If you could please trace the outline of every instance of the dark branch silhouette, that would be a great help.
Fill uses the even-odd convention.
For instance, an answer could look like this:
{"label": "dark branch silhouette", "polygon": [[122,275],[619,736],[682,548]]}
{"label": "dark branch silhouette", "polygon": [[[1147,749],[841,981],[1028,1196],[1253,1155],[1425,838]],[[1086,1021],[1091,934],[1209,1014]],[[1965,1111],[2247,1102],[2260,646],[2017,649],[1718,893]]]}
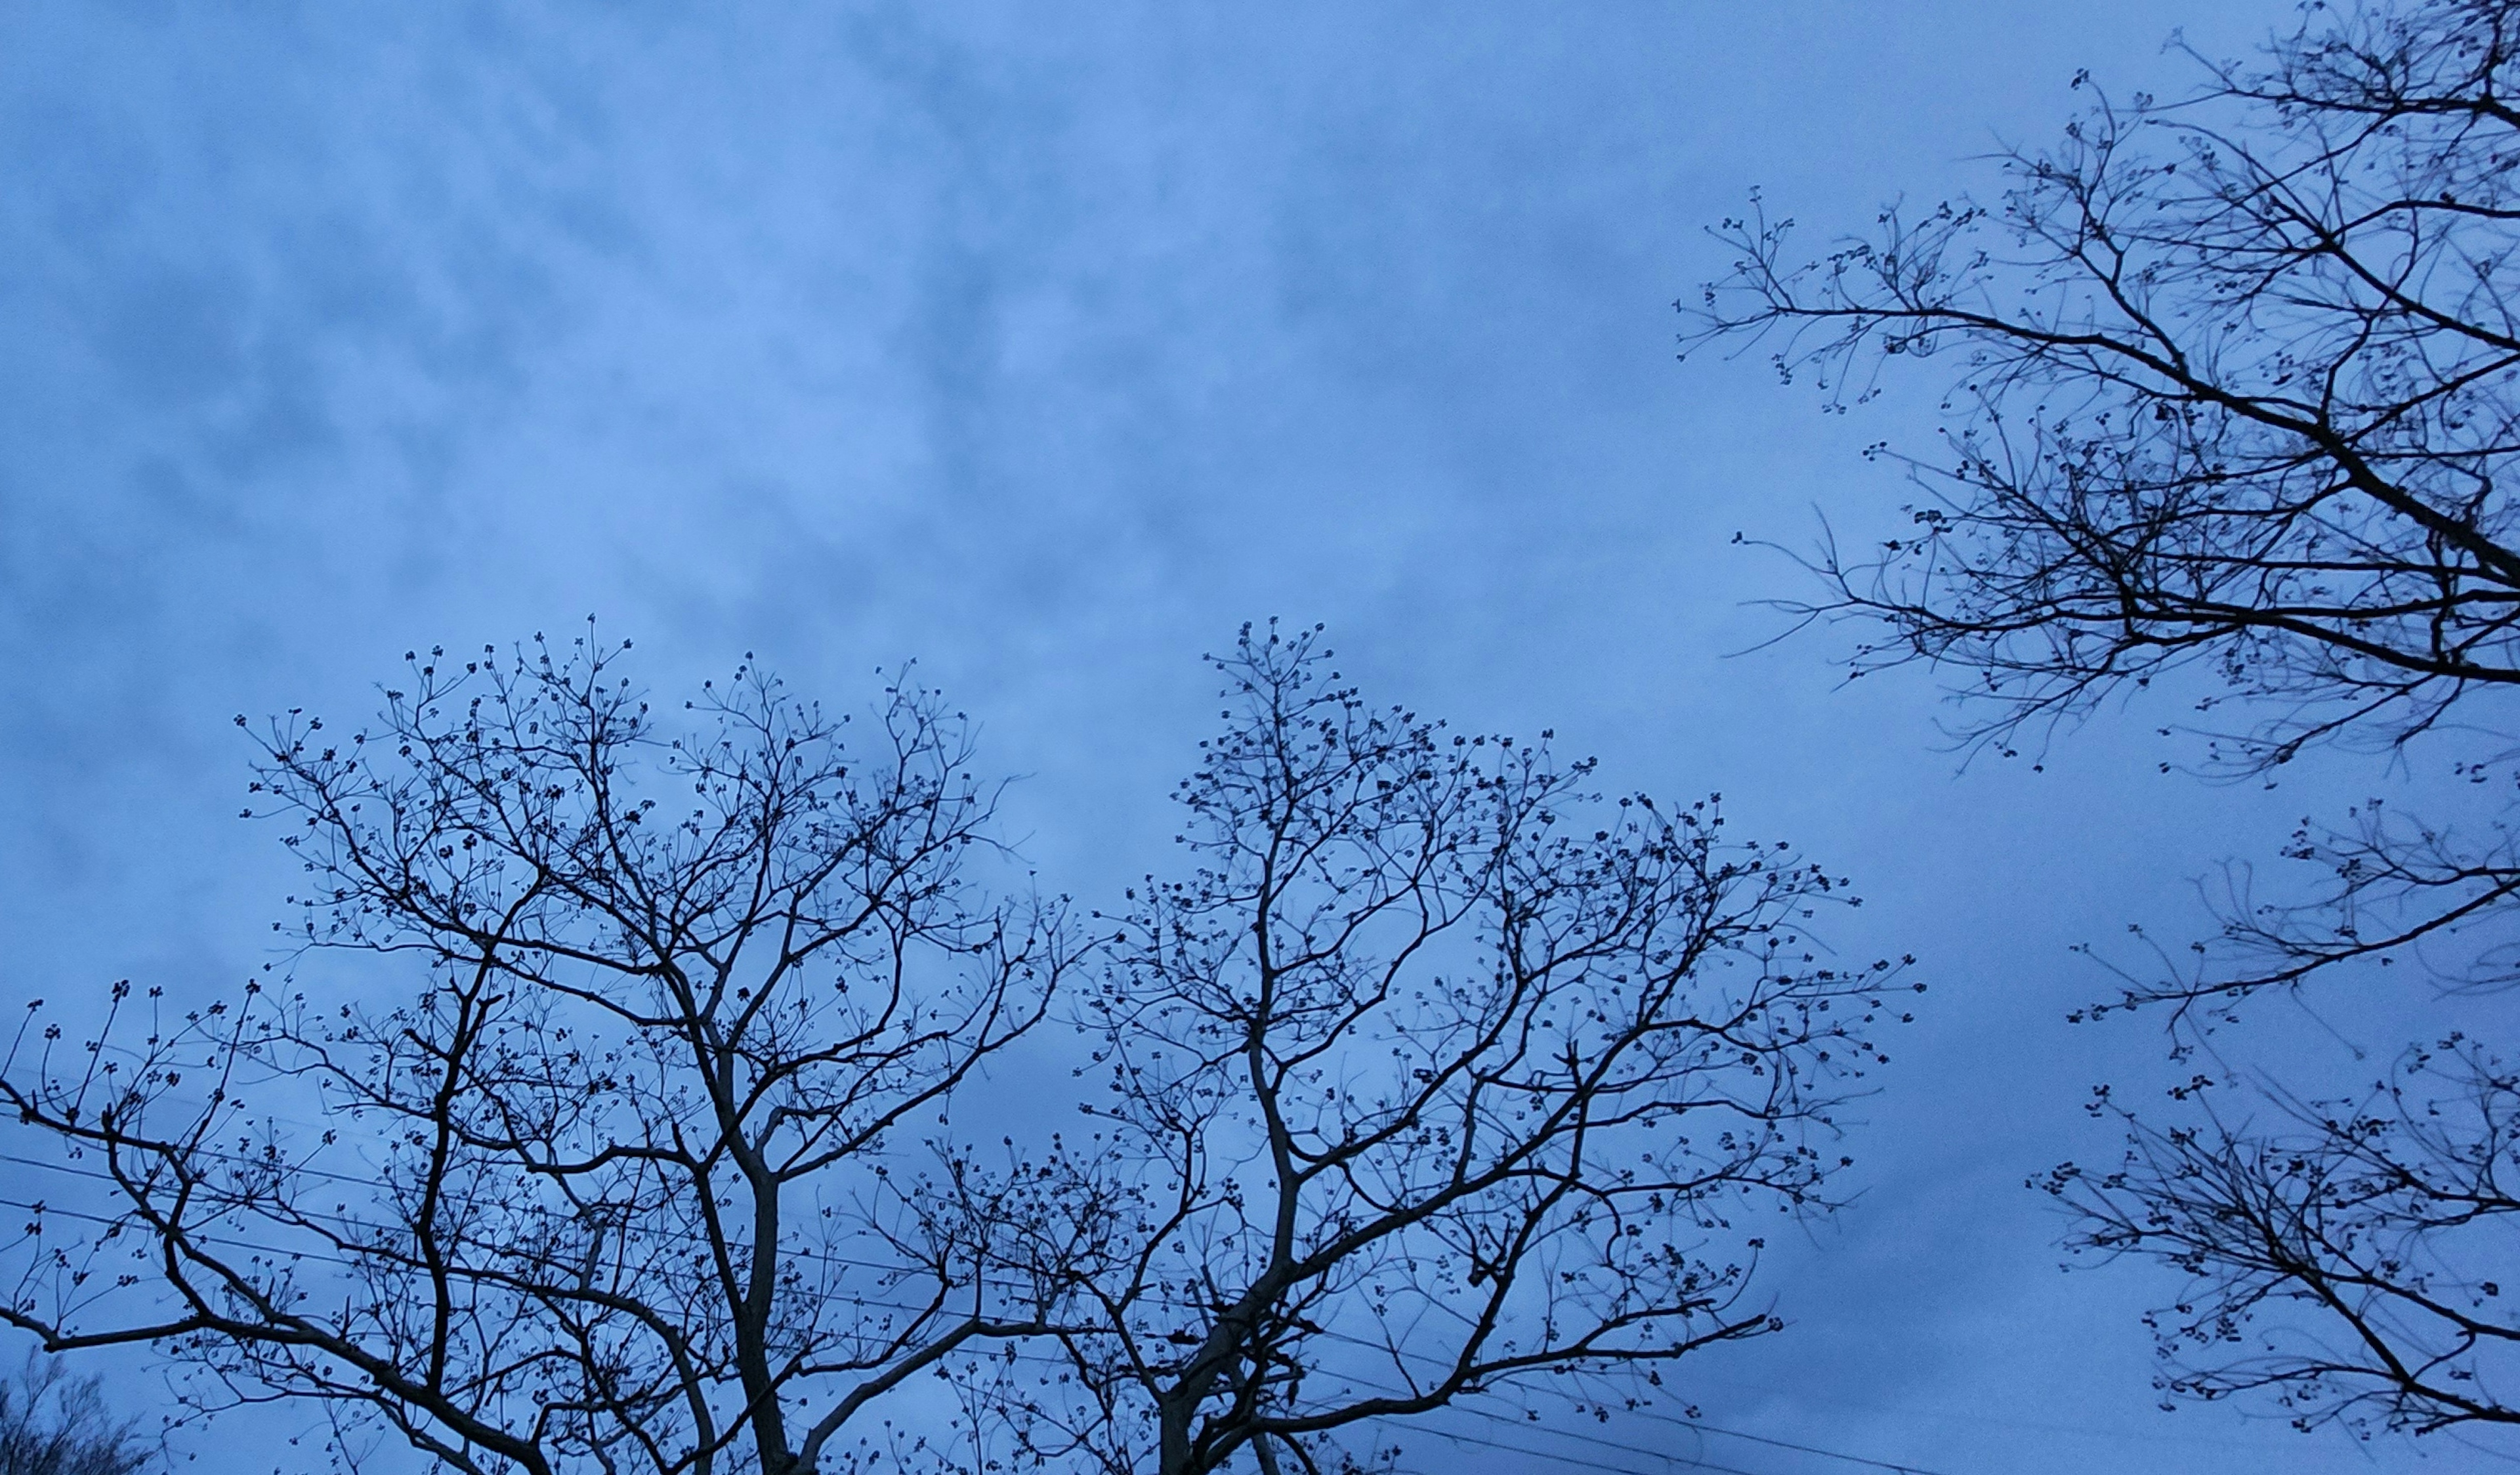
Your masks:
{"label": "dark branch silhouette", "polygon": [[98,1378],[73,1379],[55,1360],[36,1353],[17,1376],[0,1382],[0,1475],[138,1475],[153,1463],[153,1454],[132,1421],[116,1417],[107,1406]]}
{"label": "dark branch silhouette", "polygon": [[1640,795],[1608,803],[1590,790],[1592,763],[1557,764],[1543,747],[1458,736],[1403,711],[1372,709],[1337,677],[1311,633],[1282,638],[1273,626],[1217,663],[1228,678],[1226,724],[1180,792],[1192,868],[1178,880],[1148,880],[1107,932],[1111,953],[1085,1014],[1102,1095],[1059,1165],[1112,1231],[1049,1373],[1004,1361],[993,1389],[1027,1454],[1088,1458],[1109,1471],[1191,1475],[1247,1457],[1264,1471],[1322,1471],[1362,1455],[1339,1441],[1530,1374],[1632,1372],[1782,1325],[1750,1288],[1761,1240],[1750,1217],[1822,1206],[1833,1105],[1882,1056],[1872,1041],[1893,963],[1838,969],[1817,963],[1802,927],[1844,885],[1780,847],[1727,842],[1711,802],[1667,813]]}
{"label": "dark branch silhouette", "polygon": [[2520,1259],[2520,1078],[2460,1037],[2408,1053],[2386,1082],[2362,1099],[2301,1103],[2273,1090],[2275,1129],[2225,1124],[2215,1113],[2176,1129],[2155,1129],[2129,1117],[2132,1151],[2113,1173],[2088,1174],[2068,1163],[2041,1183],[2081,1213],[2074,1247],[2105,1257],[2131,1253],[2154,1256],[2190,1276],[2181,1300],[2146,1318],[2173,1366],[2166,1391],[2202,1400],[2265,1391],[2306,1426],[2332,1418],[2370,1419],[2422,1434],[2461,1423],[2520,1424],[2520,1325],[2502,1306],[2503,1278]]}
{"label": "dark branch silhouette", "polygon": [[[2220,934],[2174,966],[2122,970],[2123,994],[2085,1015],[2164,1001],[2183,1049],[2252,996],[2368,964],[2457,991],[2520,982],[2520,865],[2512,803],[2520,675],[2520,320],[2512,293],[2520,266],[2520,7],[2507,0],[2414,0],[2399,6],[2317,7],[2252,64],[2214,64],[2195,97],[2093,106],[2052,151],[2006,153],[2002,200],[1882,211],[1876,232],[1803,262],[1790,254],[1790,222],[1756,211],[1718,230],[1738,259],[1693,305],[1688,343],[1766,342],[1782,375],[1817,375],[1833,410],[1869,398],[1885,370],[1912,359],[1952,365],[1945,457],[1903,459],[1923,496],[1894,535],[1860,550],[1827,538],[1808,562],[1826,593],[1790,609],[1807,621],[1858,620],[1882,632],[1855,649],[1852,675],[1915,662],[1959,673],[1963,740],[2004,751],[2177,673],[2195,700],[2207,772],[2265,775],[2318,743],[2449,769],[2475,797],[2454,816],[2430,821],[2372,802],[2336,829],[2306,824],[2285,853],[2324,878],[2292,897],[2263,895],[2244,865],[2219,895]],[[2520,1322],[2473,1290],[2520,1273],[2474,1193],[2507,1168],[2505,1077],[2472,1049],[2449,1078],[2432,1066],[2390,1081],[2377,1115],[2273,1100],[2295,1127],[2263,1136],[2244,1120],[2162,1131],[2133,1121],[2129,1163],[2104,1177],[2062,1169],[2046,1185],[2085,1214],[2087,1248],[2155,1253],[2195,1276],[2197,1293],[2165,1320],[2166,1387],[2197,1396],[2272,1387],[2305,1425],[2335,1415],[2420,1430],[2511,1416],[2498,1352]]]}
{"label": "dark branch silhouette", "polygon": [[87,1193],[37,1205],[17,1247],[20,1276],[0,1314],[61,1349],[148,1342],[189,1366],[197,1410],[279,1400],[311,1403],[340,1428],[381,1427],[449,1468],[469,1472],[815,1470],[842,1425],[872,1400],[971,1342],[1038,1330],[1064,1284],[1008,1200],[980,1192],[950,1142],[922,1172],[920,1143],[981,1065],[1042,1018],[1067,946],[1057,908],[988,901],[968,876],[992,809],[959,722],[920,691],[892,689],[860,752],[843,749],[845,721],[792,699],[749,665],[667,728],[597,645],[555,656],[540,643],[508,659],[419,658],[374,726],[339,738],[294,713],[266,730],[252,811],[286,821],[305,871],[299,976],[181,1016],[120,985],[99,1039],[76,1050],[30,1012],[0,1084],[24,1127],[61,1144]]}

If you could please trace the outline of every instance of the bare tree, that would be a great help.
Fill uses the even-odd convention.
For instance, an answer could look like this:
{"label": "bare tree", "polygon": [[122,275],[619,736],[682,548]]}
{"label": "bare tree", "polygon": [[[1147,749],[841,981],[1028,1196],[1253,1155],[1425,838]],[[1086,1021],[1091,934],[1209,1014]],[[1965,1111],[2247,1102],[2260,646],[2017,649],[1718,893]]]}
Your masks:
{"label": "bare tree", "polygon": [[0,1085],[27,1131],[66,1146],[71,1174],[16,1244],[20,1277],[0,1315],[61,1349],[150,1343],[186,1364],[197,1409],[277,1401],[312,1404],[346,1442],[374,1425],[461,1472],[812,1470],[828,1466],[852,1416],[970,1341],[1037,1330],[1063,1288],[1044,1235],[1008,1220],[949,1141],[923,1171],[917,1134],[937,1131],[958,1089],[1040,1018],[1068,956],[1058,908],[988,900],[970,875],[993,807],[958,720],[915,689],[891,689],[863,753],[843,749],[845,726],[747,665],[668,729],[590,636],[570,651],[420,658],[374,726],[339,738],[294,713],[266,730],[252,812],[288,818],[307,875],[297,977],[176,1017],[158,991],[114,990],[114,1019],[82,1050],[28,1018]]}
{"label": "bare tree", "polygon": [[1133,892],[1086,1017],[1105,1093],[1057,1163],[1103,1229],[1096,1273],[1046,1373],[1010,1359],[995,1389],[1031,1456],[1083,1456],[1108,1471],[1193,1475],[1240,1459],[1315,1472],[1364,1456],[1337,1441],[1532,1374],[1631,1373],[1782,1325],[1751,1284],[1762,1241],[1747,1216],[1823,1206],[1832,1108],[1880,1054],[1871,1039],[1893,965],[1822,967],[1800,929],[1843,885],[1780,846],[1726,843],[1711,802],[1668,812],[1641,795],[1606,804],[1589,789],[1593,765],[1364,705],[1308,633],[1282,638],[1273,626],[1217,663],[1229,680],[1226,725],[1181,791],[1192,870]]}
{"label": "bare tree", "polygon": [[[2464,780],[2474,798],[2453,819],[2428,822],[2374,803],[2335,829],[2306,824],[2286,853],[2323,877],[2292,899],[2269,901],[2235,884],[2191,963],[2130,974],[2115,1007],[2164,1002],[2187,1044],[2252,995],[2366,964],[2466,990],[2519,982],[2520,858],[2513,850],[2514,695],[2520,684],[2520,507],[2511,490],[2520,427],[2520,328],[2511,295],[2519,260],[2520,6],[2505,0],[2413,0],[2332,11],[2315,5],[2254,64],[2213,64],[2194,97],[2093,107],[2052,151],[2007,153],[2002,201],[1882,212],[1877,233],[1797,262],[1783,222],[1759,213],[1719,230],[1739,258],[1689,311],[1688,342],[1767,341],[1782,374],[1816,373],[1836,410],[1868,397],[1894,362],[1952,361],[1947,459],[1907,461],[1923,497],[1895,535],[1859,553],[1828,540],[1813,564],[1829,593],[1801,614],[1870,622],[1887,633],[1857,648],[1852,674],[1913,662],[1964,671],[1965,738],[2000,749],[2173,675],[2202,698],[2203,767],[2266,775],[2313,744],[2338,744]],[[2384,1082],[2374,1102],[2301,1102],[2273,1088],[2269,1132],[2212,1115],[2166,1132],[2136,1125],[2128,1163],[2104,1178],[2064,1168],[2047,1185],[2087,1215],[2087,1247],[2160,1255],[2198,1282],[2160,1323],[2168,1389],[2202,1396],[2271,1385],[2305,1425],[2335,1416],[2416,1429],[2514,1416],[2495,1364],[2520,1327],[2494,1289],[2516,1270],[2506,1198],[2510,1076],[2465,1039]]]}
{"label": "bare tree", "polygon": [[2132,1252],[2155,1256],[2191,1277],[2180,1302],[2148,1320],[2172,1363],[2161,1381],[2166,1391],[2202,1400],[2264,1392],[2307,1428],[2330,1419],[2371,1420],[2423,1433],[2458,1424],[2520,1424],[2520,1328],[2498,1303],[2520,1248],[2520,1079],[2471,1041],[2455,1035],[2439,1047],[2408,1050],[2387,1079],[2359,1100],[2305,1102],[2272,1090],[2272,1127],[2225,1122],[2216,1111],[2168,1129],[2129,1117],[2131,1150],[2118,1170],[2095,1175],[2062,1164],[2040,1183],[2079,1212],[2078,1245],[2104,1254]]}
{"label": "bare tree", "polygon": [[0,1475],[137,1475],[151,1463],[150,1454],[131,1420],[118,1418],[106,1406],[98,1378],[71,1379],[57,1361],[33,1354],[16,1377],[0,1382]]}

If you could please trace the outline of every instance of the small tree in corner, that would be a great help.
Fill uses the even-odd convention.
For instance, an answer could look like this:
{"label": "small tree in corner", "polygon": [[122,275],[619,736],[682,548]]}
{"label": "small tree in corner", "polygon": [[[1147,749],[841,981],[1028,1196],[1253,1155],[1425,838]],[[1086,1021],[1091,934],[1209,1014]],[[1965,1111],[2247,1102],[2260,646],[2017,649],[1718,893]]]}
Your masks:
{"label": "small tree in corner", "polygon": [[35,1353],[15,1377],[0,1381],[0,1475],[138,1475],[152,1463],[150,1453],[130,1421],[117,1418],[105,1405],[97,1378],[73,1379],[55,1361]]}

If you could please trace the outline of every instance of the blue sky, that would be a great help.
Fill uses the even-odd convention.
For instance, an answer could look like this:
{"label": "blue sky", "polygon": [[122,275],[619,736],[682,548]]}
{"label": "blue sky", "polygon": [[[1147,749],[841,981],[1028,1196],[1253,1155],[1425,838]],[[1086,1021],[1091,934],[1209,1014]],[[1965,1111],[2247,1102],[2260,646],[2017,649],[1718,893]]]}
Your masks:
{"label": "blue sky", "polygon": [[[1939,752],[1931,682],[1891,677],[1837,690],[1825,634],[1734,657],[1778,628],[1750,600],[1800,591],[1791,569],[1731,536],[1804,537],[1817,506],[1859,526],[1901,492],[1857,447],[1928,435],[1929,384],[1839,420],[1749,360],[1674,359],[1672,301],[1724,264],[1701,230],[1758,187],[1816,229],[1987,179],[1970,156],[2056,130],[2078,67],[2125,89],[2184,85],[2168,33],[2233,54],[2290,12],[2280,3],[1913,3],[1147,6],[278,6],[12,4],[0,21],[0,988],[59,995],[126,975],[206,990],[256,965],[289,876],[269,834],[232,820],[247,756],[227,718],[291,707],[357,714],[406,646],[511,640],[597,616],[666,691],[754,650],[798,687],[853,702],[905,657],[978,717],[1031,860],[1084,899],[1166,860],[1166,796],[1213,713],[1200,655],[1265,616],[1327,622],[1350,671],[1389,700],[1600,754],[1613,784],[1724,793],[1740,823],[1793,839],[1857,878],[1870,904],[1840,936],[1848,952],[1914,951],[1935,988],[1856,1144],[1864,1199],[1787,1253],[1773,1286],[1792,1331],[1692,1367],[1690,1395],[1728,1426],[1947,1471],[2311,1471],[2414,1466],[2411,1449],[2310,1440],[2220,1408],[2155,1412],[2138,1312],[2167,1289],[2144,1271],[2057,1273],[2057,1222],[2020,1181],[2060,1157],[2108,1153],[2076,1107],[2092,1083],[2160,1075],[2151,1026],[2066,1027],[2063,1011],[2104,986],[2069,944],[2196,921],[2187,880],[2367,780],[2342,768],[2272,794],[2159,779],[2142,720],[2098,722],[2034,772]],[[2348,1012],[2317,1026],[2274,1020],[2262,1040],[2312,1072],[2366,1027]],[[1837,1467],[1771,1447],[1713,1443],[1704,1456],[1762,1473]],[[2424,1468],[2494,1468],[2500,1459],[2443,1445]]]}

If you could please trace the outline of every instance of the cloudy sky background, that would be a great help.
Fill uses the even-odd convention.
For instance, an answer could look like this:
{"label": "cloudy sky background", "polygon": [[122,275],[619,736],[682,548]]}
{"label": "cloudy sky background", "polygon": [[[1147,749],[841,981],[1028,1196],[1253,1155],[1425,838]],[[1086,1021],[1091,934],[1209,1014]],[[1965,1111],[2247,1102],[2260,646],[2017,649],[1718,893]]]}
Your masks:
{"label": "cloudy sky background", "polygon": [[[2107,982],[2066,949],[2142,919],[2169,935],[2197,925],[2188,879],[2379,781],[2337,764],[2272,794],[2157,776],[2147,713],[2092,725],[2048,761],[1956,769],[1926,678],[1836,684],[1825,634],[1732,657],[1778,628],[1751,600],[1802,591],[1790,567],[1731,537],[1805,538],[1818,507],[1859,528],[1903,496],[1861,444],[1928,439],[1931,382],[1838,420],[1748,359],[1674,358],[1672,302],[1724,264],[1701,229],[1763,185],[1774,207],[1822,229],[1987,180],[1973,154],[2055,132],[2082,66],[2122,90],[2187,84],[2167,34],[2236,54],[2290,12],[2282,3],[1831,3],[647,7],[111,5],[81,0],[0,16],[0,989],[62,997],[126,976],[205,992],[258,965],[290,874],[269,832],[234,821],[248,753],[227,719],[291,707],[360,715],[406,646],[503,642],[597,617],[666,693],[755,651],[798,687],[848,705],[873,695],[872,668],[910,658],[977,718],[993,764],[1025,775],[1009,814],[1047,882],[1089,900],[1168,860],[1166,796],[1215,711],[1199,657],[1256,617],[1321,622],[1369,695],[1600,755],[1611,785],[1724,794],[1737,821],[1852,872],[1870,903],[1836,934],[1849,954],[1914,951],[1934,989],[1856,1143],[1864,1199],[1787,1252],[1771,1286],[1791,1331],[1689,1364],[1683,1385],[1718,1425],[1949,1472],[2503,1468],[2495,1452],[2310,1439],[2223,1408],[2155,1412],[2139,1311],[2168,1292],[2148,1271],[2058,1273],[2058,1221],[2020,1181],[2057,1159],[2111,1151],[2077,1108],[2092,1083],[2161,1077],[2156,1026],[2061,1020]],[[2339,1041],[2386,1050],[2423,1021],[2357,1016],[2265,1020],[2253,1042],[2297,1073],[2362,1072]],[[1640,1422],[1593,1434],[1773,1475],[1852,1466]],[[1418,1460],[1513,1469],[1514,1456],[1425,1440]]]}

